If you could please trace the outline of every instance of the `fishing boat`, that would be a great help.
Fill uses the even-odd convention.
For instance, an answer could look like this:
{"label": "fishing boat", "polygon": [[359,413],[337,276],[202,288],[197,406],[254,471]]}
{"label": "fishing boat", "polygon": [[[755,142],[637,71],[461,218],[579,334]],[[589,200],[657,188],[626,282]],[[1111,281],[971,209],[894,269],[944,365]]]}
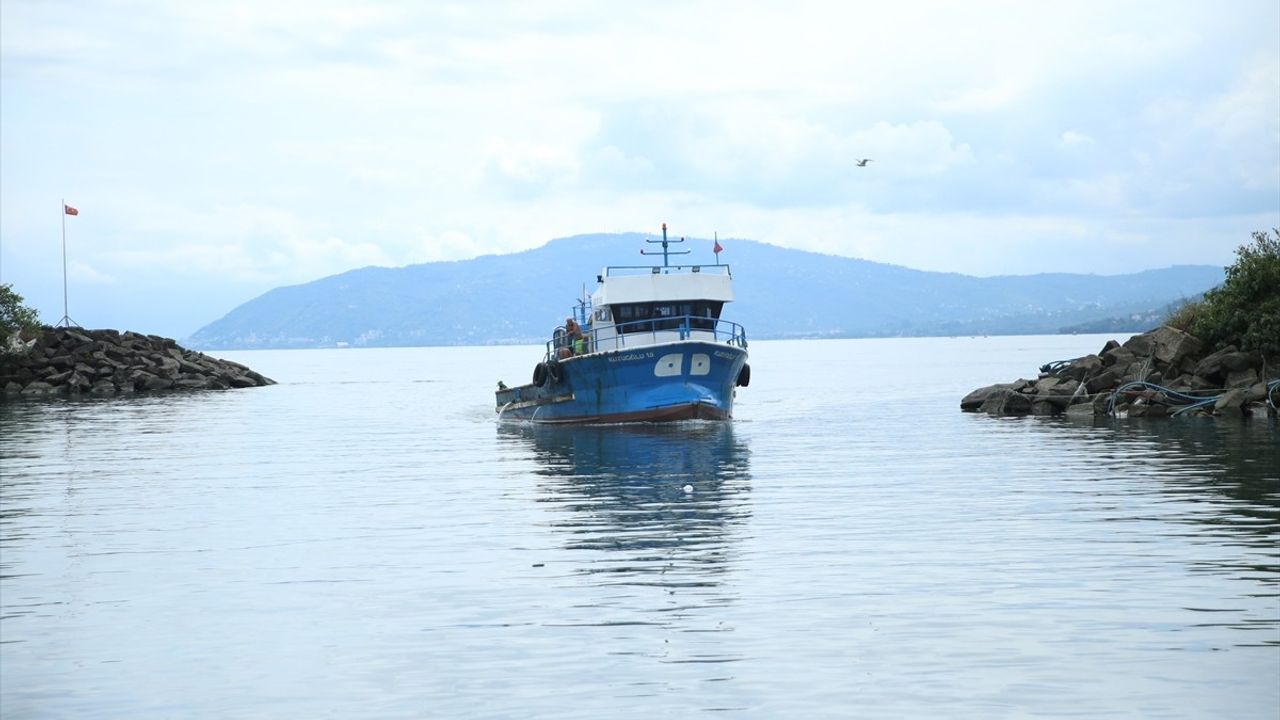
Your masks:
{"label": "fishing boat", "polygon": [[608,266],[597,276],[595,292],[577,302],[564,324],[553,329],[542,356],[533,367],[531,382],[510,388],[499,382],[495,408],[500,420],[561,424],[722,420],[731,418],[736,387],[746,387],[750,381],[745,328],[721,317],[722,308],[733,299],[731,267],[720,263],[717,241],[715,263],[672,265],[672,257],[691,253],[670,247],[685,240],[668,239],[666,223],[662,225],[662,240],[645,240],[661,246],[661,250],[640,250],[643,255],[661,256],[661,265]]}

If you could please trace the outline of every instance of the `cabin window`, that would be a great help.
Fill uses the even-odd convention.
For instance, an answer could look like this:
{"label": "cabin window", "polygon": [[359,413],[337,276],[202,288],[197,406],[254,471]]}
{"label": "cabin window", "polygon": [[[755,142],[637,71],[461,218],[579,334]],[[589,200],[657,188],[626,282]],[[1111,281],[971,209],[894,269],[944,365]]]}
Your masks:
{"label": "cabin window", "polygon": [[594,315],[594,319],[599,322],[607,322],[611,320],[611,314],[608,306],[595,309]]}
{"label": "cabin window", "polygon": [[651,332],[655,330],[673,330],[683,327],[687,317],[689,328],[709,330],[714,328],[723,306],[723,302],[715,301],[683,301],[681,302],[666,302],[621,304],[614,306],[613,315],[620,333],[643,332]]}
{"label": "cabin window", "polygon": [[667,304],[655,304],[652,308],[653,325],[655,330],[671,330],[678,329],[681,324],[681,320],[676,317],[676,310],[674,306]]}

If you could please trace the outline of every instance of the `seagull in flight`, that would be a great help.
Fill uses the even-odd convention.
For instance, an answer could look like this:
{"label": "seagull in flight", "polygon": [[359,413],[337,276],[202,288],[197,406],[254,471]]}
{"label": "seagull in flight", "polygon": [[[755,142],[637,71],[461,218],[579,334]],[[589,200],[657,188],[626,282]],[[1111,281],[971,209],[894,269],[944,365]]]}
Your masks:
{"label": "seagull in flight", "polygon": [[859,167],[865,167],[868,163],[873,161],[872,159],[866,158],[856,160],[856,165]]}

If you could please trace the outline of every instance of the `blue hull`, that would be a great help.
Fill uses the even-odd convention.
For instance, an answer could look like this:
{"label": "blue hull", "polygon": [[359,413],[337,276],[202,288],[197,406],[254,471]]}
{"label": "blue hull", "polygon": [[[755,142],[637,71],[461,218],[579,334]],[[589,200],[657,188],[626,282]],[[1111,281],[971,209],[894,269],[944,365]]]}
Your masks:
{"label": "blue hull", "polygon": [[499,390],[495,398],[500,419],[556,424],[672,421],[694,419],[729,419],[732,415],[734,389],[747,357],[745,349],[722,343],[695,341],[681,341],[572,357],[559,361],[541,383]]}

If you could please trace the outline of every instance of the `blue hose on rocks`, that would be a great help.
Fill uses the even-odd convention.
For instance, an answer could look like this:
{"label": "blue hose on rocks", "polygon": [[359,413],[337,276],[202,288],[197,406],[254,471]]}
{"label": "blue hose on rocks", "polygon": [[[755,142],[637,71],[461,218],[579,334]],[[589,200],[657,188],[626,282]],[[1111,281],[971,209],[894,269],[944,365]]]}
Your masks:
{"label": "blue hose on rocks", "polygon": [[1073,359],[1051,361],[1039,367],[1040,372],[1055,375],[1079,358]]}
{"label": "blue hose on rocks", "polygon": [[1273,410],[1280,410],[1280,406],[1278,406],[1276,397],[1280,392],[1280,379],[1276,379],[1267,382],[1267,405]]}
{"label": "blue hose on rocks", "polygon": [[1220,396],[1214,396],[1216,397],[1206,399],[1202,401],[1193,403],[1180,408],[1172,414],[1174,416],[1179,416],[1185,413],[1201,408],[1214,405]]}
{"label": "blue hose on rocks", "polygon": [[1176,411],[1175,415],[1212,404],[1222,397],[1222,394],[1216,394],[1211,397],[1197,396],[1177,391],[1152,383],[1144,381],[1134,381],[1124,384],[1117,388],[1109,397],[1107,409],[1108,414],[1113,414],[1117,398],[1126,391],[1149,390],[1159,393],[1174,404],[1182,404],[1185,406]]}

